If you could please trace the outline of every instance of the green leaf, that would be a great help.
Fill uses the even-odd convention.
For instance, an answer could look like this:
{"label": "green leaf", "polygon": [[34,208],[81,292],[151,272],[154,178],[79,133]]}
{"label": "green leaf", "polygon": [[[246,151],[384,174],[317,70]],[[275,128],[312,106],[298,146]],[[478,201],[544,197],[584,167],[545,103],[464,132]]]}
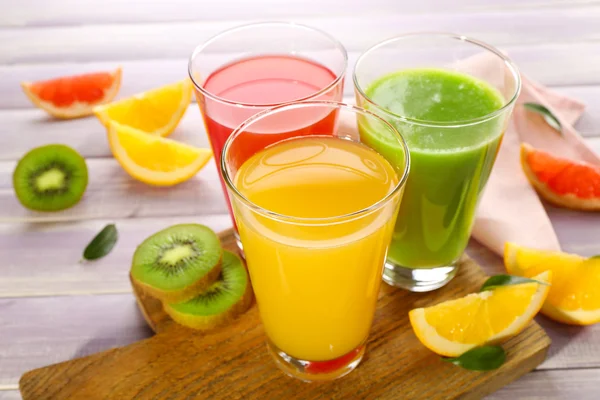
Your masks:
{"label": "green leaf", "polygon": [[95,260],[103,257],[110,253],[118,239],[118,233],[115,224],[108,224],[98,233],[85,249],[82,257],[87,260]]}
{"label": "green leaf", "polygon": [[596,255],[589,257],[589,259],[600,259],[600,254]]}
{"label": "green leaf", "polygon": [[481,371],[487,371],[499,368],[506,361],[506,354],[504,350],[501,346],[480,346],[472,349],[462,354],[461,356],[453,358],[442,358],[443,361],[449,362],[468,370]]}
{"label": "green leaf", "polygon": [[524,103],[524,107],[528,110],[539,114],[543,117],[547,124],[562,134],[562,127],[560,122],[558,119],[549,109],[542,105],[537,103]]}
{"label": "green leaf", "polygon": [[494,289],[498,287],[510,285],[514,285],[528,283],[533,283],[531,282],[547,285],[547,283],[536,280],[512,275],[501,274],[490,277],[486,280],[480,289],[480,293],[481,292]]}

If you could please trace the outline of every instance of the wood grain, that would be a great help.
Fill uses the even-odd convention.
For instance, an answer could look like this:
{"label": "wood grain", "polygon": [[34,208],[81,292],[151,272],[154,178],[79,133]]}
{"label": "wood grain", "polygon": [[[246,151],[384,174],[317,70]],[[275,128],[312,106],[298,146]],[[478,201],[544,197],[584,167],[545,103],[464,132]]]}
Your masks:
{"label": "wood grain", "polygon": [[[580,8],[524,10],[517,14],[513,12],[490,12],[456,13],[451,19],[444,14],[433,14],[417,15],[404,13],[400,3],[387,7],[386,12],[379,12],[376,18],[363,18],[361,14],[349,16],[323,13],[316,17],[295,16],[293,21],[325,30],[343,43],[349,51],[360,51],[380,40],[406,32],[433,30],[455,32],[474,37],[501,47],[506,47],[545,43],[569,43],[576,39],[581,42],[599,39],[597,21],[600,16],[600,7],[594,6]],[[181,22],[176,24],[164,23],[88,25],[49,27],[45,29],[16,29],[6,28],[0,31],[0,41],[5,51],[0,52],[0,62],[5,64],[46,62],[61,59],[65,61],[97,61],[139,59],[187,58],[196,46],[216,34],[235,25],[235,19],[221,20]],[[570,30],[556,29],[559,22],[567,18],[571,20]],[[356,28],[359,24],[369,35],[357,34]],[[505,33],[506,27],[510,25],[511,35]],[[152,43],[152,45],[139,46],[143,43]],[[337,9],[342,3],[336,3]]]}
{"label": "wood grain", "polygon": [[[260,7],[244,7],[247,3],[243,0],[223,0],[220,7],[207,7],[195,0],[172,0],[168,2],[156,1],[131,0],[125,3],[119,0],[87,0],[84,6],[79,0],[54,0],[51,7],[46,0],[23,0],[12,4],[0,16],[0,26],[41,27],[109,23],[178,22],[196,20],[206,21],[227,19],[231,20],[274,19],[320,15],[354,15],[368,13],[372,16],[376,16],[376,9],[383,15],[383,10],[400,6],[396,0],[373,0],[367,3],[361,0],[326,1],[312,0],[287,0],[285,6],[278,0],[261,0]],[[568,6],[570,10],[578,6],[587,6],[598,1],[582,0],[504,0],[500,1],[480,0],[457,0],[450,4],[444,1],[432,0],[426,0],[417,2],[404,2],[401,7],[402,13],[448,13],[459,9],[464,12],[479,10],[495,11],[521,9],[534,9],[538,10],[550,7]]]}
{"label": "wood grain", "polygon": [[[509,360],[500,369],[484,373],[466,371],[444,362],[420,344],[410,328],[406,312],[412,308],[430,305],[476,291],[486,277],[472,260],[464,258],[458,275],[450,284],[432,294],[418,295],[383,285],[365,359],[358,369],[343,379],[337,381],[310,385],[287,377],[277,369],[267,353],[264,344],[265,338],[255,306],[230,326],[202,334],[170,322],[156,302],[143,297],[138,299],[146,317],[159,333],[153,338],[122,348],[28,372],[20,379],[20,389],[25,400],[84,398],[88,399],[197,398],[300,398],[304,399],[365,398],[393,399],[401,392],[404,398],[448,399],[452,398],[477,399],[496,390],[536,367],[545,357],[550,340],[534,321],[520,335],[505,342]],[[222,233],[224,247],[234,250],[232,231]]]}
{"label": "wood grain", "polygon": [[566,399],[587,400],[597,400],[600,377],[600,369],[580,369],[576,370],[535,371],[512,383],[500,391],[493,394],[486,399],[491,400],[512,400],[517,399],[540,400]]}
{"label": "wood grain", "polygon": [[135,180],[128,175],[114,159],[89,159],[87,163],[89,180],[85,195],[78,204],[66,210],[55,212],[38,212],[25,209],[18,201],[13,191],[12,176],[16,162],[0,162],[0,223],[64,222],[97,219],[106,219],[143,218],[150,217],[218,214],[227,212],[225,203],[214,161],[210,161],[195,177],[181,184],[171,187],[153,187]]}
{"label": "wood grain", "polygon": [[[216,215],[196,212],[194,208],[178,207],[177,212],[183,215],[168,217],[159,217],[174,212],[170,205],[172,200],[165,198],[162,205],[152,209],[155,217],[123,219],[116,218],[74,222],[62,224],[49,223],[39,224],[0,224],[0,256],[3,261],[0,283],[0,297],[11,297],[122,292],[129,289],[127,270],[135,247],[147,236],[173,224],[193,221],[207,225],[216,230],[221,230],[232,226],[224,202]],[[586,255],[600,254],[600,214],[580,213],[549,207],[548,211],[565,251]],[[81,252],[89,240],[108,222],[115,222],[120,232],[119,242],[110,255],[93,263],[80,264]],[[484,267],[487,274],[504,272],[501,259],[473,240],[466,251]],[[600,352],[592,352],[584,359],[596,359],[600,364]],[[221,194],[221,189],[216,182],[211,188],[216,196]],[[125,198],[120,201],[122,207],[128,206]],[[41,260],[39,254],[43,254],[45,259]],[[599,336],[600,329],[594,331]],[[600,344],[600,336],[596,340]]]}
{"label": "wood grain", "polygon": [[[132,256],[137,246],[150,235],[174,224],[195,222],[206,225],[214,230],[219,231],[230,227],[232,223],[229,214],[217,214],[164,218],[84,221],[64,224],[41,224],[37,225],[13,224],[0,224],[0,257],[3,261],[0,283],[0,298],[29,296],[80,295],[130,292],[131,288],[128,281],[128,275]],[[115,247],[109,255],[93,262],[81,262],[82,252],[89,241],[109,222],[115,222],[119,233],[119,239]],[[44,263],[40,262],[39,254],[43,254],[45,258]]]}
{"label": "wood grain", "polygon": [[[2,124],[0,128],[0,161],[13,161],[20,158],[31,148],[53,143],[67,143],[86,158],[108,158],[113,157],[107,142],[105,129],[94,117],[63,121],[54,120],[46,116],[43,111],[35,109],[21,109],[17,110],[0,110],[0,120]],[[574,96],[584,102],[588,108],[575,126],[583,136],[588,137],[588,143],[595,149],[600,152],[600,86],[590,86],[583,90],[577,87],[558,88],[559,92]],[[171,138],[194,146],[208,148],[209,144],[201,116],[196,104],[191,104]],[[343,100],[348,103],[353,103],[353,96],[345,96]],[[40,129],[44,131],[43,135],[39,134]]]}
{"label": "wood grain", "polygon": [[[112,153],[108,145],[106,130],[95,117],[83,118],[63,121],[50,118],[42,110],[34,109],[21,109],[17,110],[0,110],[0,120],[3,124],[0,128],[0,161],[13,161],[20,158],[32,148],[53,143],[67,143],[86,158],[112,158]],[[206,148],[210,147],[205,131],[204,125],[197,105],[195,103],[190,105],[184,116],[170,138],[193,146]],[[44,134],[39,134],[42,129]]]}
{"label": "wood grain", "polygon": [[0,390],[0,400],[21,400],[22,398],[20,392],[17,390]]}
{"label": "wood grain", "polygon": [[0,388],[4,385],[16,385],[20,376],[27,370],[73,358],[81,357],[112,348],[136,342],[150,336],[151,332],[137,308],[134,296],[129,294],[113,295],[36,297],[32,298],[0,298]]}
{"label": "wood grain", "polygon": [[[53,143],[67,143],[86,158],[108,158],[113,157],[107,142],[105,129],[94,117],[63,121],[54,120],[46,116],[43,111],[35,109],[21,109],[17,110],[0,110],[0,120],[2,124],[0,128],[0,162],[5,161],[13,162],[32,148]],[[558,88],[560,93],[573,94],[587,105],[587,110],[575,126],[582,135],[588,137],[588,142],[595,150],[600,151],[600,86],[592,86],[580,91],[575,87]],[[194,146],[208,148],[209,144],[202,119],[196,104],[191,104],[171,138]],[[343,100],[348,103],[353,103],[353,96],[345,96]],[[39,134],[40,129],[44,131],[43,135]]]}

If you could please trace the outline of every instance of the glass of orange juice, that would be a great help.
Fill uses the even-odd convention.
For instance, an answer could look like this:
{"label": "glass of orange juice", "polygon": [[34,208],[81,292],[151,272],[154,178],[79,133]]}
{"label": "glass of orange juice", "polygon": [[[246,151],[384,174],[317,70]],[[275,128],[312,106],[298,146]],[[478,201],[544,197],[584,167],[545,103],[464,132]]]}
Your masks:
{"label": "glass of orange juice", "polygon": [[[352,371],[362,359],[374,314],[386,256],[409,168],[409,154],[404,140],[393,126],[375,114],[354,106],[328,101],[309,101],[278,106],[255,115],[240,125],[225,143],[221,160],[221,171],[227,185],[267,340],[268,348],[280,368],[289,375],[308,381],[336,379]],[[316,129],[314,122],[332,113],[339,113],[338,123],[326,130]],[[394,141],[399,151],[383,154],[373,149],[382,147],[373,142],[382,139]],[[359,123],[377,127],[386,135],[363,137],[358,128]],[[247,143],[258,139],[266,146],[247,155]]]}

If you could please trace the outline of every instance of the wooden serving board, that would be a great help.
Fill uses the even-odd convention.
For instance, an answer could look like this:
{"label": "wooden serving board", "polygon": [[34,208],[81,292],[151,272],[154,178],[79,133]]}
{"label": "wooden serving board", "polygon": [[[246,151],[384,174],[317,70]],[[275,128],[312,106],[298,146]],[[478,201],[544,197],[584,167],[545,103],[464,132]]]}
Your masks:
{"label": "wooden serving board", "polygon": [[[508,355],[506,363],[497,370],[483,373],[467,371],[446,362],[420,344],[411,329],[407,314],[410,309],[431,305],[477,291],[486,277],[476,263],[465,256],[461,261],[459,273],[450,284],[432,293],[418,295],[383,284],[365,358],[357,369],[345,377],[335,381],[309,384],[288,377],[278,370],[267,351],[256,305],[227,327],[204,333],[179,326],[164,313],[160,302],[134,289],[140,308],[149,324],[157,334],[153,337],[131,345],[27,372],[20,380],[20,389],[24,400],[65,399],[262,399],[449,399],[453,398],[478,399],[496,390],[532,370],[544,360],[551,340],[534,321],[520,334],[504,343]],[[224,247],[236,251],[232,230],[220,233]]]}

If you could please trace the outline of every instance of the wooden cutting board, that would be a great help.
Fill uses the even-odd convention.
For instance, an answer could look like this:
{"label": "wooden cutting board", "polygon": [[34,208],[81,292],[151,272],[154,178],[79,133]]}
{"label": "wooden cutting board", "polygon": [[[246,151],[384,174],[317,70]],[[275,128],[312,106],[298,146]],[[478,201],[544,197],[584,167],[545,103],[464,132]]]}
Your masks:
{"label": "wooden cutting board", "polygon": [[[498,389],[535,368],[545,359],[551,340],[534,321],[520,334],[504,343],[508,355],[506,363],[496,371],[484,372],[467,371],[446,362],[420,344],[411,329],[407,314],[410,309],[431,305],[477,291],[486,277],[477,264],[466,256],[461,261],[459,273],[450,284],[432,293],[424,294],[411,293],[383,284],[365,358],[359,367],[347,376],[336,381],[310,384],[288,377],[278,370],[267,351],[256,305],[228,327],[206,333],[190,330],[176,324],[163,312],[161,303],[133,288],[141,310],[149,324],[157,334],[151,338],[123,347],[27,372],[20,380],[20,389],[24,400],[74,399],[262,399],[449,399],[453,398],[478,399]],[[225,249],[236,250],[232,230],[220,234]]]}

